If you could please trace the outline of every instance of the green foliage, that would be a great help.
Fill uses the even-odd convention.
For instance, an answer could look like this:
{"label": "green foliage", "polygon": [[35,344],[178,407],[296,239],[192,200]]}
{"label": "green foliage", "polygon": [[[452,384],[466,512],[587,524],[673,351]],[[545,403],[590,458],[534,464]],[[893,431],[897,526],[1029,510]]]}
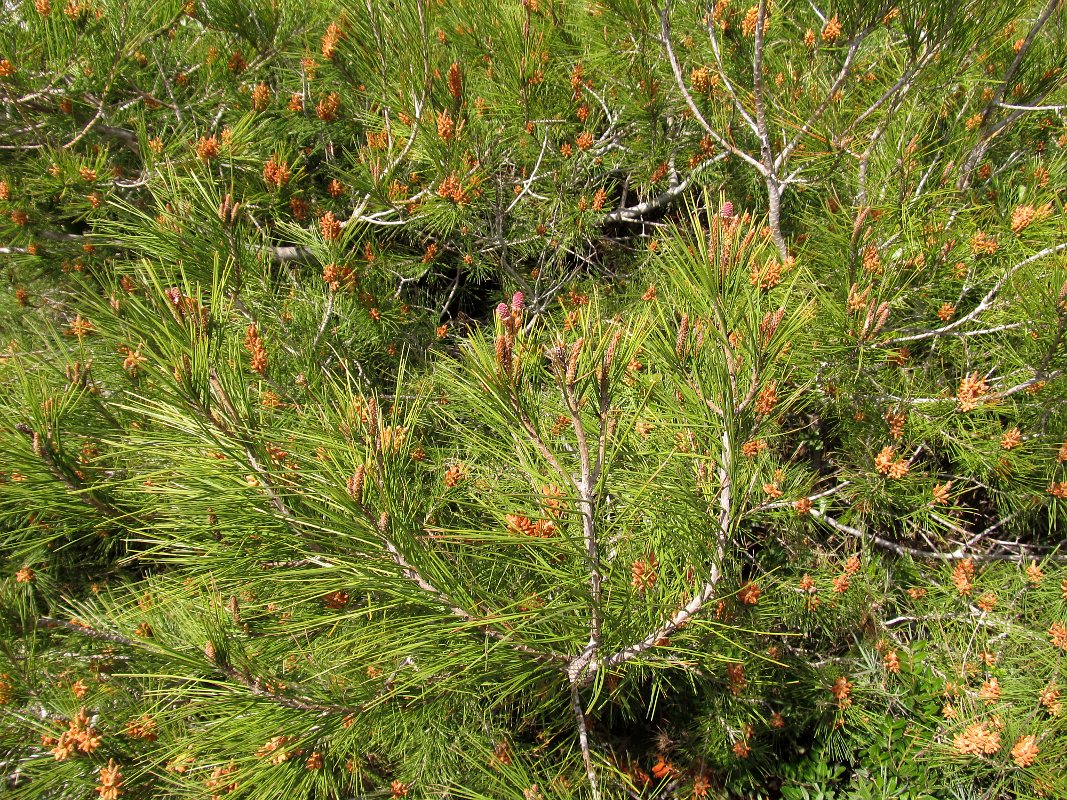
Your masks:
{"label": "green foliage", "polygon": [[1067,577],[1060,546],[1067,513],[1067,245],[1064,241],[1066,19],[1061,2],[665,3],[584,0],[337,2],[10,0],[0,25],[0,625],[0,759],[7,793],[20,798],[641,798],[930,799],[1067,797]]}

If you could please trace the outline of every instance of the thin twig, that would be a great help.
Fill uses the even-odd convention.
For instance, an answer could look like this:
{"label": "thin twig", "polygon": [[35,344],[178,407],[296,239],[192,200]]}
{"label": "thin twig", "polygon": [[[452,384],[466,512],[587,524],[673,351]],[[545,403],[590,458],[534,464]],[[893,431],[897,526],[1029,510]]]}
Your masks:
{"label": "thin twig", "polygon": [[755,42],[753,58],[753,91],[757,130],[763,166],[762,174],[765,182],[768,198],[768,224],[772,239],[784,264],[788,257],[788,247],[781,229],[781,186],[776,171],[776,163],[768,127],[764,91],[763,68],[764,34],[764,26],[767,16],[767,0],[760,0],[755,31]]}
{"label": "thin twig", "polygon": [[309,348],[309,352],[313,353],[318,345],[324,333],[333,310],[334,298],[335,293],[331,289],[328,293],[328,298],[321,322],[314,338]]}
{"label": "thin twig", "polygon": [[891,347],[898,344],[941,336],[951,332],[962,325],[972,320],[985,311],[991,308],[997,295],[1016,272],[1023,267],[1049,256],[1067,249],[1067,241],[1044,249],[1019,262],[1008,269],[1005,273],[987,293],[973,310],[967,314],[939,328],[912,335],[898,337],[879,344],[884,347]]}
{"label": "thin twig", "polygon": [[[907,555],[916,558],[949,561],[968,559],[979,561],[1014,561],[1019,562],[1034,558],[1028,554],[984,554],[968,552],[965,544],[948,553],[934,550],[925,550],[900,544],[845,524],[817,509],[810,509],[810,515],[821,519],[832,528],[855,538],[871,542],[879,547],[886,549],[901,555]],[[1050,556],[1055,560],[1067,560],[1067,555],[1062,556]]]}
{"label": "thin twig", "polygon": [[593,800],[600,800],[600,794],[598,782],[591,755],[588,732],[588,727],[583,708],[577,682],[572,681],[570,686],[572,710],[574,714],[579,734],[579,742],[582,753],[587,778],[591,789]]}

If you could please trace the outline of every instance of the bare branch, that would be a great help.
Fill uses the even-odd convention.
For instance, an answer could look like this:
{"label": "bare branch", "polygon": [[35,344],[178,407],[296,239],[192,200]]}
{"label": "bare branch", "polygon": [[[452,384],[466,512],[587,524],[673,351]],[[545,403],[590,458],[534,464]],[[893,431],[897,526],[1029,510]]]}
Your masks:
{"label": "bare branch", "polygon": [[600,794],[598,782],[592,759],[589,742],[588,729],[577,682],[572,681],[570,686],[572,710],[574,714],[579,734],[579,742],[582,753],[587,778],[590,785],[593,800],[600,800]]}
{"label": "bare branch", "polygon": [[600,223],[604,224],[619,222],[638,221],[647,215],[656,213],[669,207],[685,190],[689,188],[704,170],[727,157],[727,153],[722,152],[694,168],[684,179],[650,200],[633,206],[616,210],[605,215]]}
{"label": "bare branch", "polygon": [[753,60],[753,86],[757,131],[760,144],[763,167],[762,172],[766,186],[768,198],[768,226],[771,232],[771,237],[784,264],[788,256],[788,247],[781,229],[781,186],[775,170],[775,159],[768,127],[764,92],[763,69],[764,27],[767,17],[767,0],[760,0],[755,31],[755,42]]}
{"label": "bare branch", "polygon": [[700,111],[687,87],[678,61],[672,45],[669,18],[669,2],[660,12],[662,41],[667,53],[677,85],[695,118],[712,138],[722,147],[751,165],[762,175],[766,175],[766,169],[764,164],[736,146],[722,136],[718,131],[714,129]]}

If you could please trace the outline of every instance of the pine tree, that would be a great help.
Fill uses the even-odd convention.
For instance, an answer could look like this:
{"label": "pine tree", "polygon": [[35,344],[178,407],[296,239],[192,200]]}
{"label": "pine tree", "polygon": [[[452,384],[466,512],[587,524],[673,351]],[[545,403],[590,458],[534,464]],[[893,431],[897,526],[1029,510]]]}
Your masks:
{"label": "pine tree", "polygon": [[1067,248],[1063,234],[1065,24],[1063,3],[942,2],[689,4],[575,0],[284,3],[15,0],[0,21],[0,324],[6,348],[0,360],[0,756],[8,792],[19,798],[665,797],[1061,797],[1067,789],[1060,765],[1067,750],[1067,576],[1059,549],[1067,505]]}

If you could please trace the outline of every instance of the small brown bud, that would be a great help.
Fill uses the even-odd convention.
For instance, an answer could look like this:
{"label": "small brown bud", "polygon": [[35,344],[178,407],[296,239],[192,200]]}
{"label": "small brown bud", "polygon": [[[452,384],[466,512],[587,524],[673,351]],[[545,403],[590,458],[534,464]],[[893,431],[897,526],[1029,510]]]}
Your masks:
{"label": "small brown bud", "polygon": [[584,342],[584,338],[579,338],[571,347],[567,366],[566,377],[566,383],[571,384],[575,382],[581,348]]}
{"label": "small brown bud", "polygon": [[362,497],[366,474],[365,466],[361,465],[356,468],[354,474],[348,479],[347,486],[348,495],[359,502]]}
{"label": "small brown bud", "polygon": [[689,330],[689,316],[686,312],[682,317],[676,341],[676,356],[680,359],[684,356]]}
{"label": "small brown bud", "polygon": [[448,83],[449,91],[453,98],[457,100],[461,99],[463,91],[462,76],[459,63],[453,62],[450,67],[448,73]]}

